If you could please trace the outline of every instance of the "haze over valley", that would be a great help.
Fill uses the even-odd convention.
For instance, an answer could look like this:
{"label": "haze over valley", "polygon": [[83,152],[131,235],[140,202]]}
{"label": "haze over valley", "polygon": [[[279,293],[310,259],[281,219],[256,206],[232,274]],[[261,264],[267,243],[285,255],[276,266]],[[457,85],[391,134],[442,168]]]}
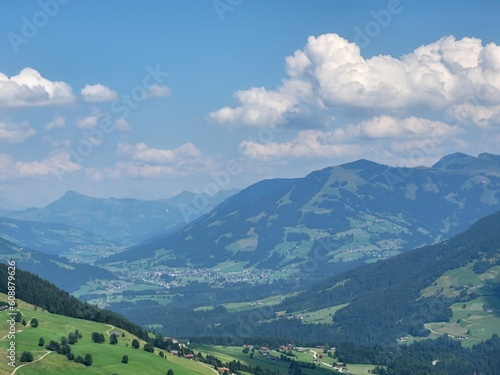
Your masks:
{"label": "haze over valley", "polygon": [[0,348],[0,374],[19,375],[67,374],[228,375],[408,375],[500,375],[500,56],[499,1],[416,2],[407,0],[285,2],[256,0],[172,1],[84,1],[42,0],[23,2],[6,1],[0,5]]}

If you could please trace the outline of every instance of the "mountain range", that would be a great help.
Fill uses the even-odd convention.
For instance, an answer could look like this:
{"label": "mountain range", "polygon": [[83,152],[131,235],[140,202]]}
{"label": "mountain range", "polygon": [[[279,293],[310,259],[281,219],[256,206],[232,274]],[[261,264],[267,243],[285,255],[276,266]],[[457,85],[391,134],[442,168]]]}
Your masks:
{"label": "mountain range", "polygon": [[108,240],[103,237],[87,231],[60,223],[47,223],[32,221],[19,220],[0,217],[0,236],[5,239],[14,242],[20,246],[47,253],[52,254],[64,255],[72,258],[77,257],[83,258],[88,261],[92,259],[91,252],[99,252],[103,254],[116,252],[123,247],[118,241],[113,242]]}
{"label": "mountain range", "polygon": [[90,281],[95,280],[101,280],[106,283],[116,279],[115,275],[104,269],[92,265],[72,262],[65,257],[25,248],[0,237],[0,262],[5,263],[12,260],[16,262],[23,270],[28,271],[50,281],[59,287],[69,292],[73,292]]}
{"label": "mountain range", "polygon": [[[237,191],[235,190],[221,191],[213,195],[199,193],[183,192],[176,196],[169,199],[145,201],[127,198],[95,198],[72,191],[68,191],[59,199],[42,208],[32,208],[21,211],[9,213],[6,218],[34,222],[68,225],[86,232],[88,237],[100,237],[111,242],[126,244],[134,244],[147,239],[161,233],[168,233],[185,225],[190,221],[209,211],[219,203]],[[72,238],[65,242],[61,239],[60,243],[67,247],[71,246]],[[0,227],[0,235],[4,234]],[[30,244],[34,249],[36,244]]]}
{"label": "mountain range", "polygon": [[[232,344],[272,337],[276,341],[299,342],[303,345],[317,345],[323,343],[349,343],[371,347],[378,344],[395,346],[399,340],[403,342],[444,335],[460,340],[470,340],[469,346],[500,333],[500,221],[500,211],[478,221],[467,230],[443,242],[418,248],[375,263],[364,265],[328,278],[298,293],[278,296],[273,299],[214,305],[197,308],[183,308],[174,301],[168,308],[150,305],[147,316],[142,315],[145,324],[163,325],[165,332],[192,337],[212,337],[214,342],[223,343],[226,337],[233,338]],[[270,284],[261,287],[276,292],[278,288]],[[131,312],[125,309],[121,311],[127,316]]]}
{"label": "mountain range", "polygon": [[[491,154],[469,155],[453,154],[444,157],[431,167],[401,168],[361,160],[313,172],[302,178],[264,180],[226,198],[212,208],[200,205],[209,212],[190,222],[165,222],[161,212],[166,206],[132,200],[98,199],[71,192],[43,209],[33,209],[9,215],[17,218],[0,218],[0,243],[0,261],[15,259],[21,268],[39,274],[67,290],[122,313],[138,324],[151,325],[167,334],[179,336],[229,336],[243,339],[270,336],[278,339],[317,344],[322,340],[371,345],[379,343],[394,345],[398,338],[407,336],[414,340],[449,332],[473,340],[486,339],[483,332],[497,332],[500,303],[498,275],[500,271],[500,156]],[[62,243],[85,241],[88,249],[95,247],[98,254],[109,239],[117,239],[121,232],[127,239],[143,242],[104,258],[94,255],[94,265],[76,263],[59,256]],[[193,195],[180,195],[171,204],[182,217],[183,204],[193,207]],[[180,229],[170,231],[170,223],[176,223]],[[47,254],[53,240],[53,254]],[[262,300],[267,300],[267,307],[261,307]],[[141,217],[150,225],[141,224]],[[130,217],[133,224],[125,225]]]}
{"label": "mountain range", "polygon": [[193,267],[208,268],[239,264],[246,268],[278,270],[289,275],[296,275],[311,267],[311,263],[317,264],[313,277],[322,277],[349,267],[381,259],[427,244],[432,244],[457,234],[479,219],[500,209],[500,155],[481,154],[476,157],[460,154],[453,154],[444,157],[433,166],[408,168],[386,166],[366,160],[361,160],[313,172],[303,178],[265,180],[252,185],[222,202],[211,211],[178,231],[157,238],[101,260],[99,264],[124,263],[147,260],[159,270],[163,267]]}

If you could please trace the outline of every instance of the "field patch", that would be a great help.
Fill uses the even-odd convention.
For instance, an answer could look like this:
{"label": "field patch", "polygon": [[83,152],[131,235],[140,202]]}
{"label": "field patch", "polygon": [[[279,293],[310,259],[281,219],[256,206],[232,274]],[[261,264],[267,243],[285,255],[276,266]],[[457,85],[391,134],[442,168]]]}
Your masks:
{"label": "field patch", "polygon": [[437,322],[425,324],[426,328],[430,329],[432,333],[431,338],[446,334],[456,338],[462,341],[463,346],[468,347],[490,338],[495,333],[500,335],[500,298],[492,296],[482,296],[465,303],[456,303],[451,306],[453,314],[449,322]]}
{"label": "field patch", "polygon": [[[15,338],[16,346],[16,365],[21,366],[20,357],[23,351],[30,351],[35,360],[43,358],[36,362],[32,362],[22,367],[17,371],[15,375],[32,375],[61,374],[78,375],[83,373],[91,375],[112,374],[128,375],[145,374],[165,374],[170,367],[176,375],[206,375],[214,373],[213,369],[205,367],[197,362],[179,357],[166,353],[166,358],[161,358],[157,347],[154,353],[147,352],[142,349],[145,342],[140,339],[141,349],[132,349],[131,342],[138,338],[122,329],[107,324],[66,317],[50,313],[18,300],[20,310],[28,324],[24,326],[18,322],[16,326],[17,330]],[[70,345],[72,354],[84,357],[86,353],[91,354],[93,362],[91,366],[87,367],[69,360],[63,355],[47,351],[44,346],[39,346],[39,341],[42,336],[46,345],[52,340],[60,342],[62,337],[68,337],[69,332],[74,332],[77,328],[82,334],[82,338],[74,345]],[[0,332],[8,332],[8,320],[7,311],[1,311],[0,316]],[[8,364],[5,358],[0,363],[0,374],[10,374],[14,370]],[[101,344],[94,343],[91,339],[93,332],[102,333],[107,341]],[[6,353],[10,340],[2,335],[0,339],[0,350]],[[109,344],[109,336],[113,331],[118,333],[118,343],[114,345]],[[29,321],[35,317],[39,323],[38,327],[34,328],[29,325]],[[128,355],[129,361],[126,365],[121,362],[124,355]],[[6,295],[0,294],[0,300],[6,300]]]}

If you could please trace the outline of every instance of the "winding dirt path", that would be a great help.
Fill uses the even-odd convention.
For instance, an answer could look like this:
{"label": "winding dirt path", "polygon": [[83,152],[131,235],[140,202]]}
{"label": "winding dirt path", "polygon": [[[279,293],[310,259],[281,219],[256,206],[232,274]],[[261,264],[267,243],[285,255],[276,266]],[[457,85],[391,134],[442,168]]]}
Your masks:
{"label": "winding dirt path", "polygon": [[110,331],[115,330],[113,329],[117,328],[109,324],[106,325],[112,328],[110,328],[110,329],[106,331],[106,333],[109,337],[110,335]]}
{"label": "winding dirt path", "polygon": [[[313,359],[317,359],[319,358],[316,351],[312,350],[309,351],[313,353]],[[328,367],[333,367],[332,365],[322,361],[320,361],[320,363]]]}
{"label": "winding dirt path", "polygon": [[53,352],[49,351],[47,352],[39,358],[31,362],[26,363],[22,365],[16,367],[11,374],[12,375],[14,375],[17,371],[18,370],[23,367],[34,363],[41,360],[46,356],[51,353]]}

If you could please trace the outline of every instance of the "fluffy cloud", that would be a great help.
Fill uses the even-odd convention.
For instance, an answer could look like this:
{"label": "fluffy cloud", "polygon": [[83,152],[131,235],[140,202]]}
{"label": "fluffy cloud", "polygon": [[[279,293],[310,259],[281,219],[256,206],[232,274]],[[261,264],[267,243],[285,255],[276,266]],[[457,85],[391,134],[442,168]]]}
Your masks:
{"label": "fluffy cloud", "polygon": [[16,178],[20,178],[46,176],[55,176],[59,177],[66,173],[69,173],[78,171],[82,168],[77,164],[72,162],[69,152],[62,150],[57,151],[39,161],[35,161],[25,162],[13,160],[11,156],[4,154],[0,154],[0,180],[6,180]]}
{"label": "fluffy cloud", "polygon": [[109,87],[99,84],[91,85],[87,84],[81,91],[81,93],[85,101],[90,102],[103,102],[112,101],[118,98],[117,92],[113,91]]}
{"label": "fluffy cloud", "polygon": [[89,115],[83,118],[78,119],[76,122],[78,128],[81,129],[93,129],[97,127],[100,120],[108,116],[104,113],[98,108],[92,108],[92,109]]}
{"label": "fluffy cloud", "polygon": [[67,84],[63,82],[51,81],[41,76],[39,72],[31,68],[24,68],[19,74],[11,77],[10,78],[4,74],[0,73],[0,106],[5,107],[43,106],[69,103],[75,100],[71,87]]}
{"label": "fluffy cloud", "polygon": [[145,94],[145,99],[147,99],[157,97],[162,97],[169,96],[171,95],[171,91],[167,86],[163,85],[156,85],[156,84],[148,87],[148,89]]}
{"label": "fluffy cloud", "polygon": [[271,142],[263,144],[251,141],[244,141],[240,144],[240,148],[245,156],[255,159],[266,160],[270,159],[293,158],[332,158],[347,155],[355,155],[360,153],[364,147],[355,144],[337,143],[336,138],[337,132],[326,132],[319,130],[305,130],[298,133],[297,137],[292,141],[284,143]]}
{"label": "fluffy cloud", "polygon": [[[77,119],[76,124],[79,129],[94,129],[100,126],[104,122],[112,121],[110,115],[102,111],[98,108],[92,108],[91,112],[85,117]],[[132,126],[125,119],[119,118],[113,121],[114,129],[118,131],[128,131],[132,130]]]}
{"label": "fluffy cloud", "polygon": [[114,121],[114,126],[116,130],[121,131],[128,131],[132,130],[132,126],[124,119],[121,119],[121,118]]}
{"label": "fluffy cloud", "polygon": [[0,142],[5,141],[11,143],[23,143],[27,139],[35,135],[36,131],[30,127],[28,123],[26,122],[19,123],[19,124],[7,122],[0,122]]}
{"label": "fluffy cloud", "polygon": [[318,37],[309,37],[305,47],[286,58],[286,69],[288,76],[276,90],[268,90],[264,88],[254,88],[234,93],[240,104],[236,108],[224,107],[208,115],[213,122],[262,127],[272,127],[285,122],[299,113],[308,112],[312,105],[314,110],[344,108],[361,108],[378,111],[398,111],[409,112],[413,109],[441,110],[473,99],[483,106],[500,105],[500,47],[493,43],[483,46],[481,40],[474,38],[465,38],[458,40],[451,36],[443,38],[433,43],[419,47],[413,52],[398,58],[382,55],[366,59],[361,56],[359,47],[336,34],[325,34]]}
{"label": "fluffy cloud", "polygon": [[278,91],[269,91],[264,88],[254,88],[244,91],[238,91],[234,95],[242,105],[236,108],[225,107],[215,112],[209,113],[209,119],[216,122],[233,124],[234,125],[244,124],[262,128],[279,125],[285,123],[288,117],[298,114],[304,110],[300,108],[300,104],[308,101],[312,96],[312,87],[310,83],[296,80],[288,80]]}
{"label": "fluffy cloud", "polygon": [[414,116],[402,119],[398,119],[391,116],[384,115],[378,116],[362,122],[358,125],[349,127],[351,129],[351,133],[365,136],[373,139],[394,138],[410,138],[415,139],[430,138],[449,137],[459,134],[461,130],[443,122],[414,117]]}
{"label": "fluffy cloud", "polygon": [[194,158],[198,158],[201,156],[201,152],[191,143],[186,143],[175,149],[171,150],[165,149],[151,148],[145,143],[138,143],[134,145],[119,143],[117,153],[119,156],[130,155],[132,160],[157,163],[171,163],[182,159],[187,156]]}
{"label": "fluffy cloud", "polygon": [[[351,158],[360,157],[370,152],[384,154],[383,150],[399,148],[404,143],[407,147],[407,151],[415,150],[426,144],[439,144],[445,139],[449,139],[460,134],[461,129],[442,122],[413,117],[401,119],[389,116],[378,116],[354,125],[350,125],[330,131],[316,130],[304,130],[299,132],[296,138],[289,142],[279,143],[275,142],[261,143],[253,141],[244,141],[239,144],[242,154],[252,159],[262,160],[291,158],[332,158],[347,157]],[[399,152],[405,151],[400,149]]]}
{"label": "fluffy cloud", "polygon": [[59,115],[56,115],[51,121],[47,123],[45,127],[47,131],[49,131],[58,128],[64,128],[66,124],[66,121],[64,117]]}
{"label": "fluffy cloud", "polygon": [[202,152],[191,143],[184,144],[174,149],[161,149],[151,147],[145,143],[130,144],[120,143],[117,149],[117,155],[121,160],[115,165],[114,175],[127,175],[139,177],[181,176],[186,176],[195,173],[203,172],[211,168],[214,162],[211,159],[204,156]]}
{"label": "fluffy cloud", "polygon": [[500,125],[500,105],[493,106],[489,107],[473,103],[461,103],[450,107],[447,111],[447,115],[451,120],[455,120],[459,123],[464,124],[473,124],[483,128],[487,128]]}

